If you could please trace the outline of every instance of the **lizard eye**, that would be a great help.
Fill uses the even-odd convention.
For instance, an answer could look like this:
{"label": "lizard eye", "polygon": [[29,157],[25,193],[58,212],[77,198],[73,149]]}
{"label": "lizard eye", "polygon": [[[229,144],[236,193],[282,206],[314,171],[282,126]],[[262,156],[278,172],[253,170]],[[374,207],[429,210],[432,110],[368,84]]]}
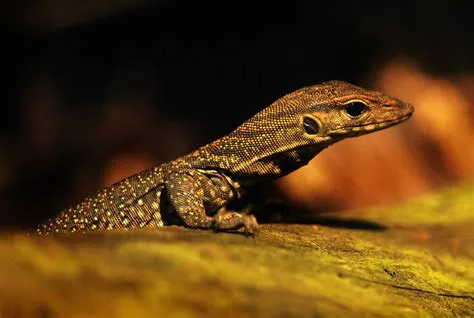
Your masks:
{"label": "lizard eye", "polygon": [[345,105],[346,108],[345,109],[346,113],[351,117],[355,118],[360,116],[361,115],[367,110],[367,106],[364,103],[360,102],[352,102],[350,103]]}
{"label": "lizard eye", "polygon": [[303,121],[303,125],[306,133],[312,135],[318,134],[320,128],[318,122],[312,118],[310,117],[304,117]]}

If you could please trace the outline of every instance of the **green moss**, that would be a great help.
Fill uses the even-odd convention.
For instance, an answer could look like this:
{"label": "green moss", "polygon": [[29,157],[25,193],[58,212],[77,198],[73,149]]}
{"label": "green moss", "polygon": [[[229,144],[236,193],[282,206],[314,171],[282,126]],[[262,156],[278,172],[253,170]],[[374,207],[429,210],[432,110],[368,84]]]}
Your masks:
{"label": "green moss", "polygon": [[[436,213],[443,215],[468,204],[473,188],[462,187],[447,194],[414,200],[410,214],[410,202],[392,209],[374,209],[368,212],[368,219],[381,220],[394,211],[402,211],[403,226],[393,226],[395,217],[390,215],[386,231],[355,230],[322,226],[273,224],[262,226],[261,234],[255,239],[228,234],[189,230],[178,227],[169,227],[152,231],[109,232],[44,238],[19,234],[3,236],[0,240],[0,274],[0,312],[0,316],[82,317],[87,316],[145,317],[168,316],[178,317],[213,316],[253,317],[373,316],[474,316],[474,260],[472,234],[474,209],[463,210],[463,222],[455,218],[445,223],[429,220]],[[415,216],[415,221],[406,220],[409,215],[424,214]]]}
{"label": "green moss", "polygon": [[474,184],[470,182],[459,186],[448,189],[441,193],[435,193],[428,195],[424,195],[410,199],[403,203],[389,208],[383,207],[378,207],[362,212],[365,219],[369,220],[380,221],[384,224],[397,225],[442,225],[470,221],[474,221]]}

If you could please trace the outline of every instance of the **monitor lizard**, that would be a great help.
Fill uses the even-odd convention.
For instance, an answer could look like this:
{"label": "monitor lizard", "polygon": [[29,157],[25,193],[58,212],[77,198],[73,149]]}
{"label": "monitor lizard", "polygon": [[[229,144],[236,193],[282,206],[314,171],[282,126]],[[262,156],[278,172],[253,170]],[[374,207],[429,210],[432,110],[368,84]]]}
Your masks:
{"label": "monitor lizard", "polygon": [[37,228],[38,235],[65,232],[84,232],[96,230],[142,228],[155,228],[173,224],[180,224],[192,229],[208,229],[254,235],[258,232],[257,220],[253,215],[227,209],[229,203],[242,197],[248,188],[262,181],[270,181],[282,177],[307,164],[310,160],[327,147],[346,138],[368,134],[401,123],[410,117],[414,110],[412,105],[379,92],[367,90],[342,81],[331,81],[302,88],[282,97],[225,136],[179,158],[133,175],[106,188],[87,198],[82,202],[66,209]]}

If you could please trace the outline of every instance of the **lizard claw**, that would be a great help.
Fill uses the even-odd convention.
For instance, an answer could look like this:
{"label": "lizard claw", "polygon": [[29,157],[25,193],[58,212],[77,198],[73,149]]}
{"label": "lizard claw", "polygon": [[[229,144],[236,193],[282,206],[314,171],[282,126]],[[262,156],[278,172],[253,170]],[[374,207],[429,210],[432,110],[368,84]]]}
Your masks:
{"label": "lizard claw", "polygon": [[258,224],[255,216],[251,215],[244,215],[237,212],[222,209],[213,217],[213,226],[215,231],[219,231],[239,233],[243,234],[247,236],[256,236],[258,233]]}
{"label": "lizard claw", "polygon": [[242,220],[244,224],[243,231],[243,235],[255,237],[259,232],[259,227],[256,219],[255,216],[251,215],[243,215],[243,216]]}

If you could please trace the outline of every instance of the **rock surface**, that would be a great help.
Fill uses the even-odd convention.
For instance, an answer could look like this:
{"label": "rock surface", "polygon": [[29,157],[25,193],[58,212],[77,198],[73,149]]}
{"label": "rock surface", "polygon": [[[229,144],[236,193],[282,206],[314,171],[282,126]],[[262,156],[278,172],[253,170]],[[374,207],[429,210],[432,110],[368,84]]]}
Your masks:
{"label": "rock surface", "polygon": [[398,316],[474,316],[474,187],[471,183],[439,194],[428,195],[390,208],[376,208],[361,212],[318,216],[309,224],[262,224],[260,235],[255,239],[237,235],[185,229],[180,227],[168,227],[152,231],[107,232],[42,238],[19,233],[3,234],[0,239],[0,317],[215,317],[231,315],[235,317]]}

